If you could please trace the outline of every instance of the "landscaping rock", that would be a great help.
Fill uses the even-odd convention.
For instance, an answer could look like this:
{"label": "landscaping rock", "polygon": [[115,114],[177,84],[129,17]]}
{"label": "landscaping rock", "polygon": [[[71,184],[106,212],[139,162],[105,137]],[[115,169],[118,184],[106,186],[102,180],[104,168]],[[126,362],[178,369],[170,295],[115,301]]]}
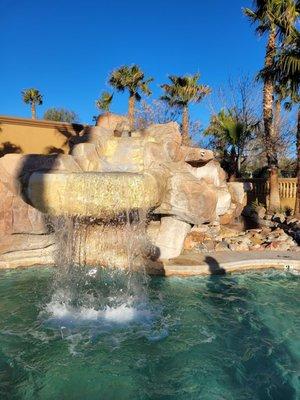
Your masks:
{"label": "landscaping rock", "polygon": [[214,159],[214,155],[212,151],[211,150],[207,150],[196,147],[181,146],[181,150],[183,157],[184,161],[189,163],[190,164],[194,167],[198,167]]}
{"label": "landscaping rock", "polygon": [[223,240],[224,241],[218,242],[215,246],[215,251],[230,251],[229,245],[227,241]]}
{"label": "landscaping rock", "polygon": [[181,253],[186,236],[191,228],[190,224],[179,220],[173,217],[161,217],[161,223],[157,238],[154,244],[158,247],[160,256],[158,257],[161,259],[168,259],[177,257]]}
{"label": "landscaping rock", "polygon": [[127,116],[110,113],[105,113],[103,114],[98,116],[96,123],[96,127],[101,127],[109,130],[114,131],[120,123],[124,123],[124,122],[129,125],[129,120]]}
{"label": "landscaping rock", "polygon": [[184,250],[191,250],[197,246],[198,244],[202,244],[205,238],[205,233],[201,232],[198,232],[194,230],[195,231],[190,231],[187,235],[184,242]]}
{"label": "landscaping rock", "polygon": [[225,171],[221,168],[220,164],[216,160],[212,160],[203,166],[199,168],[194,168],[192,174],[198,179],[204,179],[208,184],[212,184],[217,187],[226,187],[226,175]]}
{"label": "landscaping rock", "polygon": [[96,146],[94,144],[90,143],[80,143],[76,145],[75,145],[72,150],[72,155],[76,161],[83,171],[101,171],[102,169],[102,164],[98,154],[96,150]]}
{"label": "landscaping rock", "polygon": [[217,195],[215,190],[203,180],[198,180],[191,174],[187,172],[171,172],[171,175],[168,177],[165,194],[161,204],[155,211],[155,213],[171,215],[175,215],[180,219],[188,223],[195,224],[197,225],[215,220],[216,216]]}
{"label": "landscaping rock", "polygon": [[255,207],[255,210],[259,218],[259,219],[263,219],[265,217],[266,213],[266,208],[262,206],[259,206]]}
{"label": "landscaping rock", "polygon": [[235,251],[247,251],[249,250],[249,246],[245,242],[241,241],[241,242],[230,243],[229,246],[230,250]]}

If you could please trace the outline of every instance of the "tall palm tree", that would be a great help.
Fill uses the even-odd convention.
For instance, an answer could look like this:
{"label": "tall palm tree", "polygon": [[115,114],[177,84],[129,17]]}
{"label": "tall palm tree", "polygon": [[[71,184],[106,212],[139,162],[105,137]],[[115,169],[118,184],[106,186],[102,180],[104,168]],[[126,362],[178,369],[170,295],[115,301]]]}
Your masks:
{"label": "tall palm tree", "polygon": [[171,75],[169,77],[171,84],[165,84],[161,85],[161,86],[165,93],[160,99],[166,101],[169,106],[174,107],[179,107],[182,111],[182,141],[184,145],[188,145],[190,143],[189,130],[189,104],[194,103],[200,102],[203,98],[211,92],[211,90],[208,86],[197,83],[201,75],[198,73],[194,75],[179,76]]}
{"label": "tall palm tree", "polygon": [[109,113],[110,111],[110,107],[112,102],[113,96],[111,93],[104,91],[96,102],[96,106],[99,110],[103,110],[105,113]]}
{"label": "tall palm tree", "polygon": [[151,95],[151,91],[148,85],[154,80],[151,78],[145,79],[144,74],[138,65],[128,66],[124,65],[113,71],[109,79],[109,84],[119,91],[123,92],[128,89],[129,95],[128,116],[131,128],[135,127],[134,126],[135,102],[141,100],[141,92],[147,95]]}
{"label": "tall palm tree", "polygon": [[230,175],[230,180],[233,181],[240,175],[243,156],[246,144],[253,136],[253,134],[258,124],[257,122],[247,122],[237,113],[235,109],[222,109],[219,113],[212,116],[208,128],[203,132],[205,136],[214,136],[219,143],[225,155],[230,151],[230,171],[228,171]]}
{"label": "tall palm tree", "polygon": [[[294,104],[298,106],[297,117],[296,139],[297,155],[297,190],[295,208],[295,215],[300,219],[300,32],[295,29],[295,30],[285,45],[278,54],[276,62],[274,66],[274,74],[278,85],[283,88],[285,95],[289,100],[285,104],[286,108],[290,110]],[[300,0],[297,4],[300,10]]]}
{"label": "tall palm tree", "polygon": [[21,91],[23,100],[26,104],[30,104],[31,107],[32,119],[36,119],[36,105],[41,105],[43,102],[41,93],[37,89],[33,88],[31,88]]}
{"label": "tall palm tree", "polygon": [[280,203],[278,179],[278,160],[276,148],[276,132],[274,131],[273,114],[274,78],[270,72],[274,64],[276,53],[276,41],[278,37],[282,40],[291,33],[297,14],[296,2],[293,0],[256,0],[253,2],[256,9],[252,10],[248,8],[244,9],[244,13],[249,17],[252,22],[257,23],[256,32],[261,35],[268,32],[263,74],[263,117],[267,159],[270,172],[270,180],[269,185],[270,189],[269,198],[269,210],[280,208]]}

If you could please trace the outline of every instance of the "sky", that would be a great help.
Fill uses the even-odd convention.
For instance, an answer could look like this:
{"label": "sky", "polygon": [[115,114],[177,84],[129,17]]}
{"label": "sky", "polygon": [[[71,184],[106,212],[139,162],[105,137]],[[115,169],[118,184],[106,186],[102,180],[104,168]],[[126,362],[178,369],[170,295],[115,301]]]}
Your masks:
{"label": "sky", "polygon": [[[153,94],[149,100],[159,97],[162,93],[159,85],[166,82],[169,74],[179,75],[200,72],[202,83],[210,86],[215,94],[217,88],[226,84],[229,77],[234,80],[245,74],[252,76],[262,67],[264,52],[264,39],[260,39],[255,36],[254,29],[242,12],[242,7],[252,6],[250,0],[148,0],[40,0],[0,0],[0,114],[24,117],[30,117],[30,107],[22,102],[21,90],[35,86],[43,95],[43,105],[38,108],[38,117],[42,117],[45,110],[51,107],[63,107],[76,111],[81,123],[92,123],[92,117],[98,113],[94,103],[103,90],[109,90],[108,79],[109,73],[115,68],[125,64],[139,64],[146,76],[151,76],[155,78],[151,86]],[[192,118],[199,120],[205,126],[209,119],[210,110],[208,101],[192,106]],[[115,93],[112,108],[112,112],[127,113],[127,93]]]}

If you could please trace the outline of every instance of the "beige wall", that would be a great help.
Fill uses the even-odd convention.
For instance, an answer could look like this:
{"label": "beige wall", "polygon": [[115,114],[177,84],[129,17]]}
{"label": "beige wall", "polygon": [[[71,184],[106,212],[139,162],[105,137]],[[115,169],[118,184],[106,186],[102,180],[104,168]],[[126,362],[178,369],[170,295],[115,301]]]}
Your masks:
{"label": "beige wall", "polygon": [[3,143],[8,142],[13,145],[21,147],[21,153],[28,154],[32,153],[45,154],[49,154],[49,149],[52,147],[63,150],[67,154],[69,150],[68,141],[69,137],[77,135],[83,128],[83,126],[78,124],[72,124],[42,120],[34,120],[25,118],[21,118],[4,116],[0,116],[0,148],[3,148]]}

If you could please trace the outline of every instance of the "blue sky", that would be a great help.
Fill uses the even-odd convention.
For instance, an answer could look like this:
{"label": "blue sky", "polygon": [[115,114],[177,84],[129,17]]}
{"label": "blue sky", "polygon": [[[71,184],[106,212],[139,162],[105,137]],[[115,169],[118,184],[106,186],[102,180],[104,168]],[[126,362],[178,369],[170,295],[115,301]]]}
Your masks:
{"label": "blue sky", "polygon": [[[107,83],[109,72],[123,64],[138,63],[146,74],[155,78],[152,86],[154,99],[162,93],[158,85],[167,81],[167,75],[200,72],[202,82],[211,86],[213,90],[226,83],[229,76],[234,79],[244,74],[254,75],[263,63],[264,49],[264,40],[256,38],[253,27],[242,14],[242,7],[252,5],[250,0],[187,0],[183,1],[175,0],[72,0],[0,0],[0,46],[1,50],[0,99],[0,114],[30,117],[29,107],[22,103],[21,90],[30,87],[37,87],[44,96],[44,104],[37,109],[40,118],[48,107],[64,107],[74,110],[79,116],[81,122],[90,123],[97,112],[94,104],[101,91],[109,89]],[[192,117],[198,119],[205,125],[209,117],[209,108],[207,102],[192,107]],[[127,110],[127,95],[121,93],[115,95],[112,111],[124,114]]]}

